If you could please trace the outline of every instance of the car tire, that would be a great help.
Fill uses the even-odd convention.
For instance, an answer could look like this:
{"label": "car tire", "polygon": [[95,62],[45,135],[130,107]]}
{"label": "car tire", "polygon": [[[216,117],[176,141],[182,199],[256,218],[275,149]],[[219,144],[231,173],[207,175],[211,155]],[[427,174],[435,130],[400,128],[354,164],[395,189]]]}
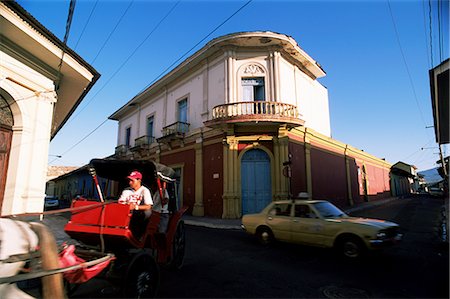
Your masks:
{"label": "car tire", "polygon": [[354,236],[346,236],[341,239],[338,243],[338,248],[339,252],[344,258],[351,259],[357,259],[362,257],[366,250],[366,249],[363,243],[358,237]]}
{"label": "car tire", "polygon": [[260,244],[261,243],[263,245],[268,245],[274,242],[274,238],[273,234],[270,228],[266,227],[259,227],[256,232],[256,236]]}

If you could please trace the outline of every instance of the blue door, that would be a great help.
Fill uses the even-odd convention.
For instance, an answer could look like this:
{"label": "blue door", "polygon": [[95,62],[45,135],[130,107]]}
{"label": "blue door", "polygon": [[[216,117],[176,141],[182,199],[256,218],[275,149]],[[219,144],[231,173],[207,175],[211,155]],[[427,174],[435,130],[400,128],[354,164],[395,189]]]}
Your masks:
{"label": "blue door", "polygon": [[271,183],[270,160],[268,154],[262,150],[254,149],[246,152],[242,158],[241,163],[241,175],[242,197],[242,214],[258,213],[271,202]]}

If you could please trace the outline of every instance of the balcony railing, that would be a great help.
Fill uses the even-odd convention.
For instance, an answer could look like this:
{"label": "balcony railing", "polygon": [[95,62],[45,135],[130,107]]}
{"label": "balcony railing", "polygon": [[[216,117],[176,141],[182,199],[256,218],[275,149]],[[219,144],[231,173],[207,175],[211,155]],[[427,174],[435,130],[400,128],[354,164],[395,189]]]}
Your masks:
{"label": "balcony railing", "polygon": [[155,137],[146,135],[140,137],[135,139],[135,147],[140,146],[145,146],[150,145],[155,142]]}
{"label": "balcony railing", "polygon": [[220,105],[213,108],[212,113],[212,120],[208,121],[208,125],[213,125],[225,122],[266,121],[290,123],[296,125],[301,125],[305,122],[301,118],[295,105],[277,102],[267,101],[252,101],[250,102],[238,102]]}
{"label": "balcony railing", "polygon": [[124,144],[122,144],[115,147],[115,155],[120,156],[126,155],[127,152],[129,148],[130,147]]}
{"label": "balcony railing", "polygon": [[162,133],[163,137],[173,135],[182,136],[189,131],[189,127],[190,125],[189,123],[181,122],[177,122],[163,128],[162,131]]}

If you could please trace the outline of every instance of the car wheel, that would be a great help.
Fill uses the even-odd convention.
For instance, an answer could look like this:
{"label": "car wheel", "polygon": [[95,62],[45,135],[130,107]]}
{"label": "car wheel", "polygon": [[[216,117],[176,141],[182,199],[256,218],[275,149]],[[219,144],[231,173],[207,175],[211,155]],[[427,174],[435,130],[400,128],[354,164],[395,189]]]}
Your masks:
{"label": "car wheel", "polygon": [[272,231],[267,227],[261,227],[257,229],[256,235],[257,237],[259,242],[264,245],[267,245],[273,242],[274,241],[274,237]]}
{"label": "car wheel", "polygon": [[339,243],[339,248],[338,248],[343,257],[351,259],[355,259],[359,258],[364,254],[365,248],[365,247],[361,240],[356,237],[344,237]]}

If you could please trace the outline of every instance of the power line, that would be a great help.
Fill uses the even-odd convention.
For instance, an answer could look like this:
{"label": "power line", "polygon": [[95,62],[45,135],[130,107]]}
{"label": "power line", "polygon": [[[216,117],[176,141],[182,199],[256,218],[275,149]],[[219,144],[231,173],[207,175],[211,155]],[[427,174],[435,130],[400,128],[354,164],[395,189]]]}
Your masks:
{"label": "power line", "polygon": [[[139,45],[135,49],[132,53],[119,68],[109,79],[103,86],[79,112],[78,114],[73,117],[75,117],[81,113],[81,111],[85,109],[92,101],[105,87],[124,66],[129,60],[145,42],[151,35],[160,25],[170,14],[175,8],[179,3],[181,1],[177,1],[172,7],[169,11],[158,23],[154,28]],[[108,119],[105,119],[103,122],[79,141],[72,146],[59,156],[63,156],[74,148],[82,142],[88,137],[105,124]],[[55,159],[50,162],[50,164],[54,162],[57,159]],[[128,10],[129,6],[127,9]]]}
{"label": "power line", "polygon": [[124,17],[130,8],[134,1],[135,0],[132,0],[124,12],[121,16],[113,29],[110,33],[105,41],[91,63],[92,64],[95,62],[99,55],[102,51],[109,40],[118,27]]}
{"label": "power line", "polygon": [[409,69],[401,44],[398,31],[397,28],[389,0],[387,2],[392,21],[393,24],[396,37],[399,47],[404,64],[406,69],[411,87],[413,92],[414,98],[416,102],[424,127],[426,127],[426,124],[417,96],[413,82]]}
{"label": "power line", "polygon": [[252,2],[254,0],[249,0],[231,15],[227,18],[221,23],[217,26],[203,38],[187,51],[179,58],[175,61],[162,72],[152,81],[147,85],[144,88],[144,89],[139,92],[138,95],[142,93],[143,92],[154,83],[164,74],[177,63],[194,49],[202,42],[205,40],[227,22],[244,8]]}
{"label": "power line", "polygon": [[432,30],[432,9],[431,0],[428,1],[429,11],[429,25],[430,39],[430,43],[431,61],[432,67],[434,67],[433,56],[433,47]]}
{"label": "power line", "polygon": [[61,78],[60,79],[61,74],[61,70],[67,46],[67,42],[70,32],[71,25],[75,8],[76,0],[71,0],[70,2],[68,16],[66,23],[66,29],[63,44],[63,52],[58,66],[57,81],[55,89],[57,93],[58,92]]}
{"label": "power line", "polygon": [[[252,2],[254,0],[249,0],[231,15],[215,28],[207,35],[201,40],[197,43],[188,51],[164,71],[162,74],[166,71],[185,56],[193,49],[207,38],[222,26],[240,11]],[[129,57],[113,75],[105,84],[94,96],[95,97],[118,72],[125,64],[136,52],[144,43],[148,38],[159,26],[168,16],[175,8],[179,3],[181,1],[177,1],[177,2],[172,8],[164,17],[155,27],[150,33],[133,52]],[[102,123],[98,125],[98,126],[79,141],[72,146],[59,156],[63,156],[74,148],[86,139],[107,122],[108,119],[105,119]],[[50,162],[50,164],[54,162],[57,158]],[[157,78],[161,76],[160,74]],[[91,100],[88,104],[93,100]],[[87,106],[86,105],[83,109]]]}
{"label": "power line", "polygon": [[432,67],[432,66],[429,53],[428,50],[428,39],[427,34],[426,17],[425,13],[426,15],[425,1],[422,1],[423,22],[424,28],[425,44],[427,59],[428,64],[430,70]]}
{"label": "power line", "polygon": [[96,1],[94,5],[86,22],[78,39],[74,48],[75,49],[76,49],[81,39],[81,38],[83,35],[88,24],[89,23],[95,9],[97,5],[99,0],[96,0]]}
{"label": "power line", "polygon": [[119,72],[128,62],[132,57],[154,32],[158,29],[161,24],[172,12],[180,2],[178,0],[166,14],[157,24],[152,30],[144,39],[133,51],[113,74],[105,83],[95,94],[86,104],[86,105],[79,110],[78,111],[73,117],[72,116],[70,121],[71,121],[77,117],[96,97]]}
{"label": "power line", "polygon": [[80,140],[72,146],[66,150],[66,151],[59,155],[57,155],[57,158],[56,158],[49,163],[50,164],[57,160],[58,159],[62,157],[69,152],[74,148],[81,143],[96,131],[108,121],[108,119],[106,119],[94,129],[85,136]]}

